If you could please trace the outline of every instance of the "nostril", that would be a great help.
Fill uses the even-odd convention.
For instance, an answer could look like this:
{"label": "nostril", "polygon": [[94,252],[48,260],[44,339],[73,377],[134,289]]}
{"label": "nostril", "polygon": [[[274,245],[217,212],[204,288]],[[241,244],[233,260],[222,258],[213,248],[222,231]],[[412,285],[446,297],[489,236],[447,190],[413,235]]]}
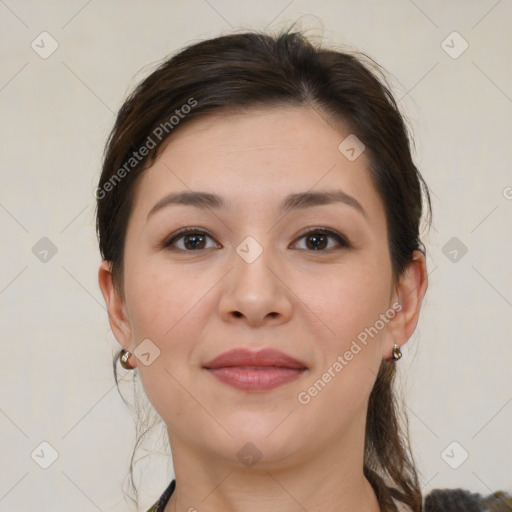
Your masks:
{"label": "nostril", "polygon": [[238,319],[239,317],[243,316],[242,313],[238,312],[240,311],[235,311],[234,314]]}

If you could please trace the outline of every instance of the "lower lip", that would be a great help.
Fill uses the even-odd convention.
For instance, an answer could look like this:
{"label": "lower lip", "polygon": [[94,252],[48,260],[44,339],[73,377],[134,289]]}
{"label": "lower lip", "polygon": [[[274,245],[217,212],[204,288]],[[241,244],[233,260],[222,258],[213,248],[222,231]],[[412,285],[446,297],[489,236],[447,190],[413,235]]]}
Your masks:
{"label": "lower lip", "polygon": [[262,367],[259,370],[254,367],[224,367],[222,368],[207,369],[208,371],[222,382],[240,390],[251,391],[263,391],[272,389],[292,381],[298,378],[303,373],[304,369],[296,369],[280,367]]}

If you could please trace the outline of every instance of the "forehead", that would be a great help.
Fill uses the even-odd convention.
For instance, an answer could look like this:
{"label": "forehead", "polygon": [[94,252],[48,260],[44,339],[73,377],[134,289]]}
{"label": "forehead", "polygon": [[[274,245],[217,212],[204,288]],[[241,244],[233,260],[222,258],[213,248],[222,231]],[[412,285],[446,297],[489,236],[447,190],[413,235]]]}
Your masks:
{"label": "forehead", "polygon": [[212,192],[225,197],[230,205],[272,206],[291,192],[341,189],[359,200],[370,215],[382,215],[382,205],[370,178],[369,162],[364,152],[351,162],[338,147],[351,133],[342,123],[333,124],[332,120],[311,107],[275,107],[248,109],[244,111],[212,114],[189,121],[169,138],[153,165],[143,173],[136,195],[136,206],[147,213],[158,199],[167,192],[180,190]]}

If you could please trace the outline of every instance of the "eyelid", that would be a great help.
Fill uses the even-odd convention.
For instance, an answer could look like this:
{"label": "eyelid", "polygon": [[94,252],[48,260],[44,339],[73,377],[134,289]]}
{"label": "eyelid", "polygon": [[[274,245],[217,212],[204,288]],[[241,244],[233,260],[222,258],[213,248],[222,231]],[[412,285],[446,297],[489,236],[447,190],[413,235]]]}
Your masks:
{"label": "eyelid", "polygon": [[[206,236],[213,240],[218,245],[222,247],[211,233],[203,228],[195,227],[192,226],[183,228],[173,233],[160,244],[160,249],[168,249],[172,248],[184,252],[200,252],[206,249],[201,249],[197,251],[189,251],[172,246],[178,240],[189,234],[197,234]],[[297,242],[310,234],[314,234],[319,233],[335,239],[340,247],[345,248],[352,248],[351,244],[345,236],[335,230],[318,226],[320,227],[312,227],[298,235],[292,245],[295,245]],[[334,248],[315,251],[308,251],[305,249],[299,249],[308,252],[328,252]]]}
{"label": "eyelid", "polygon": [[[294,244],[299,240],[305,237],[310,234],[318,233],[326,235],[337,240],[339,245],[344,248],[351,248],[352,246],[348,239],[343,235],[335,230],[329,228],[319,227],[308,228],[308,229],[300,234],[293,243]],[[326,249],[319,251],[307,251],[310,252],[328,252],[333,249]]]}
{"label": "eyelid", "polygon": [[[192,226],[183,228],[173,233],[168,237],[161,243],[159,248],[164,249],[168,249],[173,248],[173,244],[178,240],[184,236],[190,234],[197,234],[204,235],[212,239],[216,244],[222,246],[218,243],[213,235],[203,228],[195,227]],[[193,251],[185,251],[181,249],[174,247],[176,250],[184,252],[195,252]]]}

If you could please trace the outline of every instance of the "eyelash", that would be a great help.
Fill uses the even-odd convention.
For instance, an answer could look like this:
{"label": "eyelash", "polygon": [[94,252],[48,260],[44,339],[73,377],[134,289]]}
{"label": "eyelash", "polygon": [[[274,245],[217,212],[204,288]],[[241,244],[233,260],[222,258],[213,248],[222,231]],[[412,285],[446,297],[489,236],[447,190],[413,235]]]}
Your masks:
{"label": "eyelash", "polygon": [[[161,248],[165,248],[171,250],[175,250],[185,252],[199,252],[206,249],[189,250],[173,247],[172,246],[175,242],[183,238],[187,235],[198,235],[205,236],[205,235],[213,240],[213,237],[207,232],[198,228],[185,228],[175,233],[169,238],[161,244]],[[352,246],[344,236],[332,230],[324,228],[312,228],[299,236],[297,240],[300,240],[312,234],[317,234],[326,235],[331,238],[334,238],[342,248],[349,248]],[[308,252],[328,252],[334,249],[331,248],[329,249],[322,249],[317,251],[313,250],[301,249],[299,250],[305,250]]]}

